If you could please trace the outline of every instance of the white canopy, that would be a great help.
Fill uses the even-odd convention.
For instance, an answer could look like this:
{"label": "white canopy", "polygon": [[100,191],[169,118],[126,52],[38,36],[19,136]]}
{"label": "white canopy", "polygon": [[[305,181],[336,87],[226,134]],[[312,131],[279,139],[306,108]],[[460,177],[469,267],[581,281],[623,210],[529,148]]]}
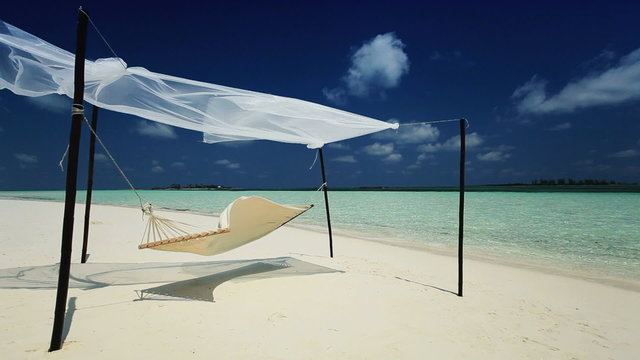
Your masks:
{"label": "white canopy", "polygon": [[[385,122],[305,101],[191,80],[152,72],[140,67],[128,67],[120,58],[107,58],[85,62],[85,101],[105,109],[131,114],[169,125],[204,132],[204,142],[212,143],[241,140],[269,140],[290,143],[306,144],[310,148],[319,148],[325,144],[389,129],[396,129],[399,125]],[[62,94],[73,98],[74,55],[0,20],[0,89],[6,88],[19,95],[28,96],[41,96],[51,94]]]}

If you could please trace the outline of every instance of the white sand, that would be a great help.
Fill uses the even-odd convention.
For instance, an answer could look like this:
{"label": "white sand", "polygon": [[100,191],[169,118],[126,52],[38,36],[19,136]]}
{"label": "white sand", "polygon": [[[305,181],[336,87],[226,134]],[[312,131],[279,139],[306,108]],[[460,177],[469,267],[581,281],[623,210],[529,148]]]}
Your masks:
{"label": "white sand", "polygon": [[[285,256],[343,271],[333,273],[231,280],[214,289],[215,302],[159,298],[138,301],[135,291],[160,284],[112,286],[88,290],[70,288],[69,296],[75,304],[62,351],[48,353],[56,289],[12,289],[0,286],[0,358],[5,359],[182,359],[187,358],[262,359],[637,359],[640,355],[640,292],[579,279],[471,260],[465,262],[465,297],[454,296],[457,287],[456,258],[340,236],[334,237],[335,259],[328,258],[326,234],[285,227],[252,244],[215,257],[137,249],[143,226],[140,210],[105,206],[93,206],[89,263],[186,262],[268,258]],[[63,203],[8,200],[0,200],[0,268],[49,265],[59,261]],[[83,206],[77,208],[73,261],[78,262],[81,247]],[[209,217],[172,212],[171,218],[214,227],[217,221]]]}

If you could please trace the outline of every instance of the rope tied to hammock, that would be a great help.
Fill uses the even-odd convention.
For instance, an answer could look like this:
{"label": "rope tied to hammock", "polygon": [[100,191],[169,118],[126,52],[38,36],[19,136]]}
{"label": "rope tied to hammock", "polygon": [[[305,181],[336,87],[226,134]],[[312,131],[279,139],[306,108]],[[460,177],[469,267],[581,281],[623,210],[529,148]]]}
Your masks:
{"label": "rope tied to hammock", "polygon": [[135,188],[130,180],[126,175],[104,143],[93,128],[86,117],[83,114],[83,120],[91,132],[95,137],[98,141],[100,145],[121,175],[138,198],[142,212],[146,214],[148,213],[145,209],[145,203],[149,205],[149,212],[151,208],[150,203],[144,201],[142,197]]}

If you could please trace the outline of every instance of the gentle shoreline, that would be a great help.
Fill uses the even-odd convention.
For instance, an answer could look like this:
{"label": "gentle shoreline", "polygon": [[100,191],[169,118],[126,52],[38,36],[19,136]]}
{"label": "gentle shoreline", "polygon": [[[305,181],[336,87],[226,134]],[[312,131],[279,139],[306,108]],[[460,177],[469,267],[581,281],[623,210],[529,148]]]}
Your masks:
{"label": "gentle shoreline", "polygon": [[[569,269],[550,262],[544,262],[539,260],[527,259],[521,257],[492,255],[487,249],[478,250],[467,246],[464,255],[465,259],[471,259],[482,262],[529,270],[549,274],[554,274],[577,279],[585,280],[634,291],[640,291],[640,278],[633,278],[607,275],[603,273],[602,269]],[[334,235],[344,236],[361,240],[380,243],[386,245],[423,251],[438,255],[457,257],[457,246],[437,246],[405,240],[377,237],[351,230],[344,230],[334,225],[333,230]],[[187,214],[217,218],[219,214],[189,209],[182,209],[159,207],[155,210],[171,213]],[[288,225],[290,227],[325,234],[326,230],[325,225],[303,224],[293,222]],[[138,205],[116,205],[97,203],[93,205],[119,208],[136,209],[140,210]],[[22,201],[51,202],[61,203],[57,200],[25,198],[12,199]],[[79,201],[76,205],[85,205]]]}
{"label": "gentle shoreline", "polygon": [[[640,352],[635,336],[640,332],[640,292],[586,280],[465,258],[464,298],[456,296],[456,258],[415,249],[337,235],[334,239],[335,259],[328,258],[326,234],[287,226],[253,243],[215,257],[137,249],[143,223],[138,209],[97,205],[92,210],[89,268],[99,266],[116,269],[127,264],[192,264],[287,257],[302,263],[334,270],[327,273],[291,274],[283,277],[239,278],[224,282],[213,291],[215,303],[174,299],[138,299],[135,292],[159,281],[159,272],[138,273],[139,285],[113,284],[100,287],[69,289],[71,318],[62,352],[48,353],[55,289],[33,287],[33,283],[21,285],[22,276],[0,278],[0,316],[3,320],[0,352],[9,359],[66,359],[130,357],[132,350],[150,357],[218,357],[242,359],[322,358],[366,359],[481,358],[503,359],[632,358]],[[2,271],[19,268],[36,280],[52,279],[51,273],[40,273],[39,268],[59,262],[62,202],[0,200],[0,260]],[[157,211],[173,219],[201,226],[211,225],[211,216]],[[77,204],[73,262],[77,264],[80,253],[83,205]]]}

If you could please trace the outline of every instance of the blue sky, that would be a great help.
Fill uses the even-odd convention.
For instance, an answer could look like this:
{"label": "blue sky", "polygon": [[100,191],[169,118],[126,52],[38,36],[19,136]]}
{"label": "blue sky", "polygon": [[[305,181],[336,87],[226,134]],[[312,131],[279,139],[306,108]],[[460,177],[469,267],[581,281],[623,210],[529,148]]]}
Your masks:
{"label": "blue sky", "polygon": [[[469,184],[527,182],[539,178],[591,178],[640,182],[640,38],[640,3],[631,1],[439,2],[409,1],[236,1],[226,2],[135,3],[84,2],[84,7],[118,55],[130,65],[190,79],[303,99],[383,120],[407,123],[464,117],[469,119],[467,179]],[[138,188],[197,183],[247,187],[313,187],[321,184],[319,165],[310,170],[316,153],[304,146],[261,141],[227,144],[204,144],[200,133],[158,125],[129,115],[102,111],[98,132]],[[408,127],[328,145],[324,149],[330,186],[417,186],[456,185],[457,181],[457,122],[430,126]],[[64,176],[57,164],[68,142],[70,100],[60,97],[24,98],[5,90],[0,91],[0,190],[64,189]],[[74,51],[77,2],[21,2],[4,9],[1,19],[68,51]],[[95,188],[109,189],[127,187],[102,151],[97,154]],[[93,59],[112,56],[95,31],[89,30],[88,58]],[[85,185],[88,132],[84,127],[79,186]]]}

